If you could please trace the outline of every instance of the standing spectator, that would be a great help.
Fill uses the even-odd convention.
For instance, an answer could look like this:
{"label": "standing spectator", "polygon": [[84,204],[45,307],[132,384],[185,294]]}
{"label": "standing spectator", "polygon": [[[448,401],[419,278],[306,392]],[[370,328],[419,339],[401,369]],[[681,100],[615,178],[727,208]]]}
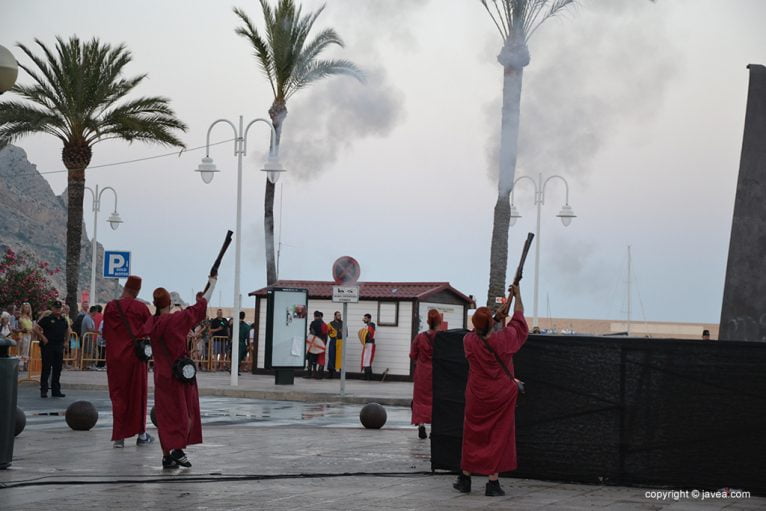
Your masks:
{"label": "standing spectator", "polygon": [[148,307],[137,299],[141,286],[141,278],[136,276],[129,276],[120,298],[107,303],[102,322],[104,338],[109,340],[106,345],[107,373],[110,399],[112,403],[113,419],[112,441],[115,448],[124,448],[124,439],[138,434],[136,443],[139,447],[153,442],[153,438],[145,432],[148,391],[148,363],[139,359],[135,352],[135,340],[145,323],[152,317]]}
{"label": "standing spectator", "polygon": [[[218,308],[216,312],[216,317],[210,323],[210,334],[213,344],[213,354],[214,360],[218,361],[225,352],[226,339],[228,338],[228,321],[223,316],[222,309]],[[216,365],[216,369],[218,369],[217,364]]]}
{"label": "standing spectator", "polygon": [[89,302],[86,300],[81,303],[81,308],[73,322],[71,327],[73,331],[80,335],[82,322],[85,317],[89,314]]}
{"label": "standing spectator", "polygon": [[154,354],[155,408],[160,442],[163,454],[162,463],[163,470],[181,467],[192,467],[183,449],[192,444],[202,443],[202,431],[198,390],[196,380],[187,383],[175,377],[172,369],[176,360],[187,353],[186,337],[191,327],[205,319],[207,308],[207,298],[213,291],[216,281],[215,277],[210,277],[206,296],[198,292],[196,304],[176,313],[170,315],[171,301],[170,295],[165,288],[156,288],[153,293],[153,302],[156,308],[155,315],[148,320],[142,332],[151,336]]}
{"label": "standing spectator", "polygon": [[106,364],[106,357],[105,353],[106,347],[106,340],[102,334],[103,330],[103,307],[100,305],[95,305],[96,312],[93,318],[95,324],[97,335],[98,356],[99,360],[96,365],[97,369],[102,370]]}
{"label": "standing spectator", "polygon": [[250,326],[245,320],[245,312],[240,310],[239,317],[240,322],[239,329],[239,348],[238,373],[239,374],[242,362],[246,359],[248,347],[248,342],[250,331]]}
{"label": "standing spectator", "polygon": [[18,353],[21,359],[21,366],[20,370],[26,370],[27,368],[30,354],[30,349],[34,327],[34,322],[30,303],[24,302],[21,307],[20,315],[18,325],[20,333],[19,340]]}
{"label": "standing spectator", "polygon": [[340,311],[335,311],[333,321],[330,322],[328,329],[328,336],[327,365],[329,378],[333,378],[337,370],[341,372],[342,366],[343,323]]}
{"label": "standing spectator", "polygon": [[364,380],[372,380],[373,376],[372,365],[374,360],[376,348],[375,342],[376,326],[374,322],[372,322],[372,317],[369,313],[364,315],[363,320],[365,327],[360,332],[360,339],[363,343],[362,358],[361,366],[364,373]]}
{"label": "standing spectator", "polygon": [[702,340],[710,340],[710,332],[708,329],[704,329],[702,333]]}
{"label": "standing spectator", "polygon": [[323,368],[325,360],[325,356],[327,335],[327,326],[323,321],[323,313],[318,310],[314,312],[314,319],[309,326],[309,335],[307,339],[308,367],[308,378],[314,377],[318,379],[323,378],[324,374]]}
{"label": "standing spectator", "polygon": [[[95,318],[96,317],[97,309],[95,305],[90,307],[89,312],[82,320],[81,325],[80,337],[83,341],[83,349],[85,349],[85,344],[86,334],[91,334],[86,337],[93,340],[96,344],[89,344],[90,349],[96,348],[97,358],[103,358],[102,348],[98,344],[98,331]],[[95,366],[96,370],[99,366]],[[89,355],[91,353],[85,352]],[[94,365],[90,367],[94,368]]]}
{"label": "standing spectator", "polygon": [[462,471],[453,487],[464,494],[471,491],[471,473],[488,475],[485,496],[501,496],[506,494],[499,485],[498,475],[502,472],[510,472],[517,468],[515,433],[515,411],[519,390],[513,374],[512,357],[524,344],[528,336],[528,326],[524,317],[522,300],[518,286],[511,286],[510,290],[515,300],[513,317],[505,327],[505,314],[498,314],[494,320],[489,309],[485,307],[478,308],[472,318],[475,330],[466,334],[463,341],[465,354],[469,364],[468,380],[465,395],[465,405],[461,463]]}
{"label": "standing spectator", "polygon": [[415,364],[411,423],[418,426],[418,434],[421,439],[427,438],[425,424],[431,424],[432,398],[432,366],[433,348],[437,330],[442,321],[441,313],[431,308],[428,312],[427,321],[430,330],[419,333],[411,343],[410,358]]}
{"label": "standing spectator", "polygon": [[60,378],[63,362],[64,344],[68,338],[70,330],[68,322],[62,313],[62,303],[58,300],[53,302],[50,313],[39,320],[36,331],[41,338],[42,370],[40,385],[41,398],[46,398],[49,386],[49,377],[53,397],[66,397],[61,391]]}
{"label": "standing spectator", "polygon": [[10,305],[5,312],[4,310],[0,316],[0,335],[4,337],[10,337],[12,333],[11,324],[11,319],[13,316],[11,311],[12,309]]}

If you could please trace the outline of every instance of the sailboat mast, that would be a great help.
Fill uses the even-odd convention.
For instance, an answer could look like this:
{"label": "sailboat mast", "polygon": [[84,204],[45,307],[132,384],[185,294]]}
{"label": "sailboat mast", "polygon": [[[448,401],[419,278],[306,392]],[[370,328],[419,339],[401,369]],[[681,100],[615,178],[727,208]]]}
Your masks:
{"label": "sailboat mast", "polygon": [[628,254],[628,260],[627,269],[628,271],[627,278],[627,335],[630,335],[631,323],[631,247],[629,244],[627,248]]}

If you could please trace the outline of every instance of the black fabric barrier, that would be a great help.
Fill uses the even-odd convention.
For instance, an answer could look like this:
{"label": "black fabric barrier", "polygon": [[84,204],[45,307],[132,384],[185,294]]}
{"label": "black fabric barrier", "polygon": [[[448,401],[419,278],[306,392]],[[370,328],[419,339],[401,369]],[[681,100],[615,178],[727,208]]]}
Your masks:
{"label": "black fabric barrier", "polygon": [[[566,336],[530,336],[523,349],[513,358],[517,377],[526,382],[527,393],[519,399],[517,418],[518,477],[572,481],[656,485],[678,488],[736,488],[766,495],[764,464],[766,457],[766,343],[730,341],[726,342]],[[467,368],[462,349],[462,332],[451,331],[438,336],[434,351],[434,388],[432,469],[458,469],[460,460],[459,438],[455,435],[461,433]]]}

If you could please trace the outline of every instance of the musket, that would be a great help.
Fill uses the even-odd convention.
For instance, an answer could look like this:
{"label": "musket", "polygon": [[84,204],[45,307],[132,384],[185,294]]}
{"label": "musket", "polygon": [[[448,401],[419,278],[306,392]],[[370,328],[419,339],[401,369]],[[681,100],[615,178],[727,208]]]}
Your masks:
{"label": "musket", "polygon": [[[232,241],[233,232],[230,230],[228,230],[224,242],[214,263],[213,264],[209,274],[211,278],[212,277],[217,277],[219,267],[221,263],[223,257],[228,248]],[[203,290],[203,294],[207,291],[209,286],[209,281]]]}
{"label": "musket", "polygon": [[[523,267],[534,237],[534,233],[528,233],[528,236],[524,244],[519,264],[516,271],[513,282],[514,287],[518,285],[523,276]],[[500,320],[506,316],[510,308],[511,301],[511,297],[509,297],[500,309],[496,313],[494,317],[496,320]]]}

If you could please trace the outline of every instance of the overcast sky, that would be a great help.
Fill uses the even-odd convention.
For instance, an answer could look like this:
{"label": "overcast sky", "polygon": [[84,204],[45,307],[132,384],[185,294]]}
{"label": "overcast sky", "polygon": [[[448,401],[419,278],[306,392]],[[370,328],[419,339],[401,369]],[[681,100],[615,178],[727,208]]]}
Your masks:
{"label": "overcast sky", "polygon": [[[609,319],[626,317],[627,245],[633,246],[633,320],[719,322],[746,103],[749,63],[766,63],[766,2],[755,0],[581,0],[575,8],[547,22],[530,40],[531,62],[524,74],[518,175],[562,175],[569,183],[569,201],[578,217],[565,229],[555,215],[564,203],[564,186],[553,180],[546,189],[540,238],[540,315]],[[277,189],[278,234],[281,238],[280,279],[330,280],[332,262],[343,254],[360,260],[363,281],[445,281],[483,301],[487,292],[503,72],[496,59],[502,40],[478,0],[330,0],[316,27],[334,27],[347,44],[329,55],[351,59],[367,72],[366,85],[345,77],[332,78],[296,94],[289,102],[282,146],[286,173]],[[26,63],[15,43],[32,46],[35,36],[52,45],[57,34],[127,44],[134,56],[128,74],[149,73],[135,94],[167,96],[190,130],[182,137],[189,148],[202,147],[209,124],[218,118],[265,117],[273,97],[246,41],[233,32],[238,23],[231,7],[240,6],[262,25],[258,1],[111,1],[1,0],[0,5],[0,42]],[[100,227],[99,240],[107,249],[132,251],[133,272],[144,276],[144,299],[159,285],[178,291],[187,301],[202,286],[225,233],[235,225],[236,162],[231,142],[210,149],[221,172],[209,186],[194,172],[204,151],[87,171],[87,184],[116,187],[124,223],[117,232]],[[263,127],[251,130],[244,179],[242,295],[265,285],[262,160],[269,139]],[[523,216],[510,231],[509,279],[527,233],[536,227],[532,188],[525,182],[516,189],[516,204]],[[94,146],[93,166],[158,155],[169,149],[150,145],[107,142]],[[62,169],[59,141],[42,135],[17,142],[43,173]],[[213,304],[232,305],[234,250],[225,259]],[[522,283],[531,317],[534,260],[531,256]],[[56,194],[65,190],[65,173],[45,174]],[[231,128],[219,125],[212,134],[213,142],[232,138]],[[86,195],[86,227],[91,232],[90,200]],[[106,198],[101,217],[105,221],[112,198]],[[303,8],[315,9],[322,3],[306,0]],[[18,81],[30,82],[23,71]]]}

